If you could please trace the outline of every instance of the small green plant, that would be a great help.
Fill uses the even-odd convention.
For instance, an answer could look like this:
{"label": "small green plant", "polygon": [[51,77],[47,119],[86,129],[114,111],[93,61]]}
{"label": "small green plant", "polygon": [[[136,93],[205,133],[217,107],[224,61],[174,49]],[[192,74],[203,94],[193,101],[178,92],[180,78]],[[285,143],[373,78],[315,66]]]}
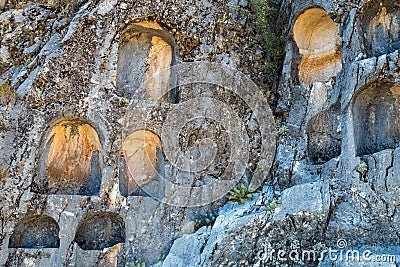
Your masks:
{"label": "small green plant", "polygon": [[246,201],[244,200],[252,200],[253,195],[252,195],[255,191],[255,190],[252,186],[252,185],[247,186],[242,183],[235,188],[228,192],[228,194],[227,198],[229,201],[236,202],[240,204],[242,204]]}
{"label": "small green plant", "polygon": [[32,61],[32,59],[30,58],[24,58],[22,63],[24,66],[28,66]]}
{"label": "small green plant", "polygon": [[38,87],[34,86],[31,93],[34,100],[37,105],[40,106],[44,104],[45,102],[45,100],[42,93]]}
{"label": "small green plant", "polygon": [[196,223],[196,228],[200,228],[204,226],[208,226],[213,225],[215,221],[218,216],[218,211],[207,211],[204,213],[196,212],[194,215],[193,221]]}
{"label": "small green plant", "polygon": [[270,211],[274,210],[279,206],[277,205],[281,204],[281,200],[280,196],[278,196],[274,198],[275,199],[271,201],[265,208],[266,211]]}
{"label": "small green plant", "polygon": [[126,267],[146,267],[145,263],[143,262],[141,263],[132,263],[126,264]]}
{"label": "small green plant", "polygon": [[361,161],[357,167],[357,171],[363,175],[364,176],[368,171],[368,167],[367,163],[363,160],[361,160]]}
{"label": "small green plant", "polygon": [[358,171],[360,175],[360,177],[364,182],[368,182],[368,164],[363,160],[361,160],[361,161],[358,165],[356,169],[357,173]]}

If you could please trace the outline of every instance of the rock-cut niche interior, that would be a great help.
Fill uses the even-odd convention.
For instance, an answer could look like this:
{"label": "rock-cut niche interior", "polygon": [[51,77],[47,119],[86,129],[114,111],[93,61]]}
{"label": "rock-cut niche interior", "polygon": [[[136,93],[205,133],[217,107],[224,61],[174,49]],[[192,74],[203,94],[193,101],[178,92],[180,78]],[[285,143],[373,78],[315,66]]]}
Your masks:
{"label": "rock-cut niche interior", "polygon": [[102,147],[98,133],[87,121],[81,118],[66,118],[50,127],[42,140],[39,173],[36,185],[40,193],[53,194],[61,194],[94,195],[98,195],[100,191],[102,174]]}
{"label": "rock-cut niche interior", "polygon": [[125,243],[125,224],[122,218],[118,214],[109,212],[97,212],[95,213],[89,213],[84,216],[80,222],[79,222],[74,240],[79,246],[82,250],[101,250],[105,248],[111,247],[119,243]]}
{"label": "rock-cut niche interior", "polygon": [[361,51],[364,54],[369,58],[378,56],[396,51],[400,48],[400,0],[384,0],[382,1],[369,1],[361,10],[357,23],[358,32],[360,33]]}
{"label": "rock-cut niche interior", "polygon": [[372,154],[387,149],[393,149],[399,146],[400,140],[400,115],[399,111],[400,107],[400,86],[388,80],[382,81],[374,81],[364,86],[356,97],[353,106],[354,133],[356,144],[356,155],[359,156]]}
{"label": "rock-cut niche interior", "polygon": [[173,87],[173,74],[170,68],[173,65],[175,44],[172,37],[160,26],[156,22],[145,21],[131,24],[122,34],[121,39],[119,44],[118,55],[116,85],[118,94],[128,98],[150,99],[149,100],[170,102],[175,103],[177,99],[176,91]]}
{"label": "rock-cut niche interior", "polygon": [[326,11],[321,8],[310,8],[300,14],[294,24],[293,33],[294,39],[299,49],[299,52],[302,56],[302,60],[298,68],[299,70],[299,79],[302,84],[310,84],[314,82],[323,82],[327,81],[336,75],[342,68],[341,58],[342,56],[341,49],[339,45],[340,38],[338,32],[338,24],[333,21]]}
{"label": "rock-cut niche interior", "polygon": [[59,236],[59,227],[56,221],[52,218],[48,216],[42,215],[39,215],[25,218],[18,222],[14,229],[14,231],[9,240],[9,248],[26,248],[30,249],[53,248],[58,248],[60,243]]}
{"label": "rock-cut niche interior", "polygon": [[138,130],[127,136],[123,143],[121,151],[124,157],[125,168],[122,171],[123,174],[120,179],[120,190],[122,195],[129,196],[139,193],[160,196],[161,192],[163,189],[161,176],[163,176],[163,161],[162,144],[160,138],[152,132],[148,130]]}
{"label": "rock-cut niche interior", "polygon": [[321,112],[311,118],[308,124],[308,155],[312,162],[317,163],[323,163],[328,161],[340,155],[341,153],[341,144],[342,136],[341,138],[340,117],[340,107],[337,103],[328,109]]}

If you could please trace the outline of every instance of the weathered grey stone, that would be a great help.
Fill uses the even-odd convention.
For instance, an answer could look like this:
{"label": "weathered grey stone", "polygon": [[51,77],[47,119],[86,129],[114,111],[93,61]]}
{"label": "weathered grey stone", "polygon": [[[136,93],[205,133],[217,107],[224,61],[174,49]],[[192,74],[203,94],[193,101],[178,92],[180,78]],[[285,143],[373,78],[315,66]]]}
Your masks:
{"label": "weathered grey stone", "polygon": [[282,204],[275,210],[274,217],[275,220],[280,220],[284,219],[287,215],[291,215],[302,212],[306,212],[318,214],[323,214],[328,212],[330,203],[329,188],[327,183],[320,182],[312,183],[294,186],[282,192],[281,198]]}
{"label": "weathered grey stone", "polygon": [[192,235],[185,235],[175,241],[171,248],[166,258],[162,264],[162,267],[173,267],[200,266],[200,256],[203,250],[207,240],[210,234],[210,230],[208,227],[204,227]]}

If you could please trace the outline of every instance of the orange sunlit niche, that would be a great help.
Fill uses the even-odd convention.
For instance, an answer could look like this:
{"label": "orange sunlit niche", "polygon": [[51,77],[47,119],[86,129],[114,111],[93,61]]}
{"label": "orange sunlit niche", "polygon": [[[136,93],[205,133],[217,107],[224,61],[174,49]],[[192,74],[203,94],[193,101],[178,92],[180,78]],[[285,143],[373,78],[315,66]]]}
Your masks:
{"label": "orange sunlit niche", "polygon": [[156,164],[157,158],[157,149],[161,149],[161,141],[157,135],[147,130],[139,130],[134,132],[125,139],[122,148],[122,152],[125,156],[126,160],[126,168],[127,174],[126,181],[126,185],[127,194],[130,195],[138,189],[138,186],[146,185],[155,179],[157,174]]}
{"label": "orange sunlit niche", "polygon": [[[89,124],[78,121],[65,121],[53,127],[46,141],[47,146],[49,147],[46,161],[47,179],[47,187],[49,193],[77,193],[90,194],[97,190],[98,185],[85,185],[85,181],[90,177],[92,171],[99,172],[99,170],[92,170],[93,167],[101,168],[101,145],[98,134]],[[98,159],[92,159],[96,153]],[[98,179],[101,177],[93,177],[93,179]],[[97,172],[96,176],[100,175]]]}
{"label": "orange sunlit niche", "polygon": [[335,76],[342,69],[341,56],[342,58],[341,50],[339,45],[338,24],[334,22],[326,12],[326,11],[320,8],[312,8],[307,10],[299,16],[294,25],[293,32],[294,38],[299,49],[299,53],[303,56],[302,60],[299,66],[299,78],[301,83],[310,84],[314,82],[324,82]]}
{"label": "orange sunlit niche", "polygon": [[118,59],[116,81],[116,85],[121,94],[131,97],[138,97],[136,90],[143,85],[146,91],[143,97],[147,99],[151,99],[157,101],[170,101],[169,97],[171,84],[171,72],[170,68],[173,61],[173,48],[170,41],[164,40],[164,38],[169,39],[168,35],[158,23],[153,21],[143,21],[130,25],[122,35],[118,51]]}

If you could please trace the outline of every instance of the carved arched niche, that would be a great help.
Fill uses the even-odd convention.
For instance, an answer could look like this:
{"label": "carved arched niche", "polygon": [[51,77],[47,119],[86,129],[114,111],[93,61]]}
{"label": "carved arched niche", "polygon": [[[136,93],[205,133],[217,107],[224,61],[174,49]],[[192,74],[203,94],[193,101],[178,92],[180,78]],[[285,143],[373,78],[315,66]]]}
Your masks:
{"label": "carved arched niche", "polygon": [[101,250],[105,248],[111,247],[119,243],[125,243],[125,224],[122,218],[117,214],[109,212],[97,212],[95,213],[90,213],[86,214],[79,223],[77,229],[74,240],[79,246],[82,250]]}
{"label": "carved arched niche", "polygon": [[400,90],[400,86],[386,80],[384,81],[375,81],[365,86],[356,97],[353,106],[354,129],[354,133],[356,144],[356,155],[359,156],[371,154],[387,149],[393,149],[399,146],[400,140],[400,115],[399,110]]}
{"label": "carved arched niche", "polygon": [[308,155],[311,160],[315,163],[323,163],[328,161],[340,155],[341,153],[341,144],[342,136],[341,138],[340,119],[340,105],[333,105],[327,110],[321,112],[309,120],[308,127]]}
{"label": "carved arched niche", "polygon": [[98,195],[100,191],[102,170],[102,148],[99,136],[96,130],[85,120],[81,118],[65,118],[51,127],[46,133],[42,144],[38,180],[36,185],[40,193],[57,194]]}
{"label": "carved arched niche", "polygon": [[156,192],[162,189],[159,177],[163,175],[163,163],[162,144],[160,138],[152,132],[147,130],[138,130],[131,134],[124,140],[121,151],[124,156],[125,164],[125,170],[122,171],[126,174],[121,177],[120,184],[120,190],[123,195],[130,196],[135,194],[141,189],[145,189],[145,192]]}
{"label": "carved arched niche", "polygon": [[[119,46],[118,55],[116,86],[119,94],[126,97],[138,97],[144,99],[151,99],[157,101],[176,102],[176,92],[173,90],[172,75],[170,68],[173,65],[175,44],[173,38],[159,26],[157,22],[144,21],[132,24],[123,32]],[[139,90],[143,88],[145,92]]]}
{"label": "carved arched niche", "polygon": [[301,83],[308,84],[315,82],[324,82],[335,76],[342,68],[341,58],[342,56],[341,49],[339,45],[338,24],[333,21],[326,11],[321,8],[311,8],[306,10],[300,15],[298,17],[294,25],[293,32],[294,38],[297,45],[302,56],[302,60],[299,66],[299,79]]}
{"label": "carved arched niche", "polygon": [[43,215],[39,215],[22,219],[15,227],[13,233],[10,238],[9,243],[9,248],[27,248],[31,249],[52,248],[58,248],[60,243],[59,236],[59,227],[56,221],[52,218],[48,216]]}
{"label": "carved arched niche", "polygon": [[396,50],[400,49],[400,0],[384,0],[382,1],[369,1],[362,9],[358,21],[358,26],[361,42],[361,52],[365,53],[369,57],[373,57],[393,52]]}

